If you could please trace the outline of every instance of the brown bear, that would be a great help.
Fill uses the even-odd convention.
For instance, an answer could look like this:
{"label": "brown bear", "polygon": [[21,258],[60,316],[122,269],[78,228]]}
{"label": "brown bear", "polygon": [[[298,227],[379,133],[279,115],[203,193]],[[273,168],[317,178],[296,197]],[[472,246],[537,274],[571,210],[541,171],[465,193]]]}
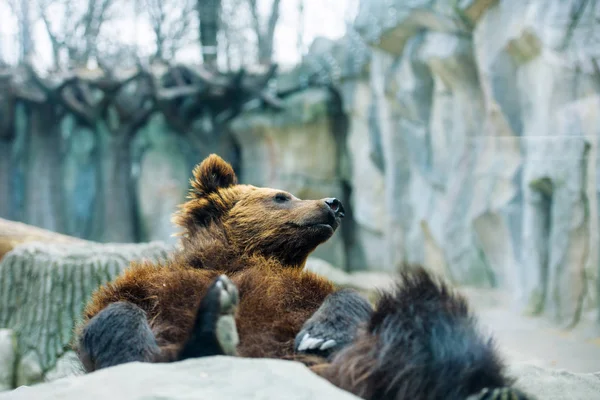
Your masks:
{"label": "brown bear", "polygon": [[183,228],[180,248],[162,263],[135,262],[119,277],[98,289],[85,309],[83,323],[77,328],[75,348],[86,370],[91,371],[131,361],[166,362],[211,355],[230,355],[300,360],[333,383],[366,399],[431,399],[435,398],[464,399],[471,395],[480,400],[514,394],[518,400],[526,398],[511,387],[492,343],[478,333],[464,299],[436,280],[422,267],[408,268],[403,271],[396,291],[382,295],[374,310],[367,300],[352,290],[335,288],[331,282],[304,269],[308,255],[334,234],[344,216],[344,207],[338,199],[301,200],[284,191],[239,184],[231,166],[216,155],[211,155],[194,169],[189,198],[174,217],[174,222]]}

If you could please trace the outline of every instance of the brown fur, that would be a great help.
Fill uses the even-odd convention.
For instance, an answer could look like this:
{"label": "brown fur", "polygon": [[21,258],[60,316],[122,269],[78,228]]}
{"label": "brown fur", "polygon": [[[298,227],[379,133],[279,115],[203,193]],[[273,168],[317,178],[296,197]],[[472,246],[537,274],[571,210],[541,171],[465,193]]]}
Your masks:
{"label": "brown fur", "polygon": [[[300,200],[287,193],[278,190],[237,184],[237,180],[230,166],[217,156],[212,155],[194,169],[189,199],[175,216],[174,221],[184,229],[181,235],[182,250],[178,251],[163,265],[148,262],[134,263],[118,278],[98,289],[85,309],[84,324],[111,303],[124,300],[136,304],[146,312],[152,329],[160,346],[167,350],[181,345],[186,339],[200,301],[212,281],[220,274],[226,274],[239,289],[240,301],[236,319],[240,340],[238,351],[241,356],[256,357],[290,358],[293,354],[294,338],[304,323],[318,308],[335,287],[329,281],[302,269],[310,252],[332,235],[339,222],[328,219],[327,207],[322,200]],[[278,194],[290,200],[284,204],[278,204],[273,198]],[[329,228],[314,224],[326,221],[334,226]]]}

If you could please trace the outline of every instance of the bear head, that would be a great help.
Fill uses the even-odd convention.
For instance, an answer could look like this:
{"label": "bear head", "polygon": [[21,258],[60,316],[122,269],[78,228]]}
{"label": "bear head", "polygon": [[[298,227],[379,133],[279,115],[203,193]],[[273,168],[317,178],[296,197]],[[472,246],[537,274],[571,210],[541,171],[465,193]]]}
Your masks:
{"label": "bear head", "polygon": [[330,238],[339,226],[344,214],[344,208],[341,202],[334,198],[326,198],[318,200],[302,200],[285,191],[271,188],[257,187],[238,183],[236,175],[231,165],[213,153],[194,168],[188,201],[181,205],[173,221],[184,229],[181,233],[183,248],[196,248],[199,254],[212,243],[219,242],[222,248],[221,252],[236,252],[241,255],[256,255],[275,259],[285,266],[296,267],[303,267],[308,256],[316,247]]}

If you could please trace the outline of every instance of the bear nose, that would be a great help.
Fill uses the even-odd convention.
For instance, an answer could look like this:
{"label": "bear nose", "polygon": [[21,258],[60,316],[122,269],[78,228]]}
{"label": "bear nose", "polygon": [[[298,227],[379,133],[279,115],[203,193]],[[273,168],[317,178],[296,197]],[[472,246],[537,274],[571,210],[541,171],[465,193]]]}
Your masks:
{"label": "bear nose", "polygon": [[338,217],[343,218],[345,215],[345,211],[341,201],[335,198],[328,198],[324,199],[325,202],[331,210],[335,213],[336,217]]}

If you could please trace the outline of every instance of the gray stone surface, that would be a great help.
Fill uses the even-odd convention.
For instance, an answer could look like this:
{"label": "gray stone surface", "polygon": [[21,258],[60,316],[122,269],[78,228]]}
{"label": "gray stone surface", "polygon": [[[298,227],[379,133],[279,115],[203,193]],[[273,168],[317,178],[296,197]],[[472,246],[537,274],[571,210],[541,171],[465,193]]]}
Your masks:
{"label": "gray stone surface", "polygon": [[564,370],[544,368],[533,365],[521,363],[512,365],[509,369],[509,373],[513,376],[517,378],[515,385],[528,393],[532,394],[541,400],[589,400],[600,399],[600,374],[596,373],[572,373]]}
{"label": "gray stone surface", "polygon": [[368,292],[372,292],[377,290],[391,288],[393,285],[393,275],[384,272],[370,271],[358,271],[350,273],[344,272],[324,260],[312,257],[308,259],[305,269],[316,273],[323,276],[332,281],[336,284],[341,286],[350,287]]}
{"label": "gray stone surface", "polygon": [[76,399],[125,399],[129,400],[156,399],[172,400],[195,399],[227,400],[238,399],[342,400],[350,400],[358,398],[339,389],[314,374],[302,364],[287,361],[242,359],[221,356],[189,360],[183,362],[166,364],[153,364],[131,363],[122,365],[79,377],[73,377],[29,387],[21,388],[13,392],[0,394],[0,399],[21,400],[29,399],[44,400],[59,399],[63,400]]}
{"label": "gray stone surface", "polygon": [[16,346],[17,344],[15,335],[13,331],[8,329],[0,329],[0,392],[13,388],[14,382],[15,366],[17,358],[17,350]]}
{"label": "gray stone surface", "polygon": [[[32,242],[17,247],[5,255],[0,262],[0,328],[8,328],[14,331],[18,338],[18,362],[15,368],[17,385],[24,385],[41,381],[48,375],[59,376],[69,373],[68,350],[75,326],[90,296],[97,287],[114,278],[128,265],[130,260],[148,259],[159,259],[165,257],[171,246],[158,242],[143,244],[91,244],[79,245],[47,244]],[[0,362],[2,369],[5,363]]]}
{"label": "gray stone surface", "polygon": [[600,29],[594,21],[599,11],[586,3],[575,19],[565,18],[582,4],[576,1],[465,1],[425,0],[405,1],[361,1],[355,28],[372,48],[367,78],[343,83],[340,90],[350,122],[348,134],[348,179],[352,184],[352,202],[356,227],[351,248],[352,259],[370,269],[393,270],[404,261],[423,262],[460,284],[508,289],[521,311],[544,315],[565,328],[576,324],[582,314],[591,310],[598,313],[599,300],[598,209],[598,151],[600,91],[595,60],[600,51],[597,39]]}
{"label": "gray stone surface", "polygon": [[[290,361],[245,359],[219,356],[166,364],[129,363],[82,376],[64,378],[53,382],[18,388],[14,391],[0,393],[0,399],[14,400],[29,399],[43,400],[64,399],[151,399],[179,400],[204,398],[217,400],[222,399],[306,399],[349,400],[358,398],[337,388],[311,372],[301,364]],[[517,363],[509,367],[509,374],[516,378],[516,386],[539,399],[550,400],[592,400],[600,398],[600,375],[590,373],[571,373],[563,370],[544,368],[526,363]]]}

